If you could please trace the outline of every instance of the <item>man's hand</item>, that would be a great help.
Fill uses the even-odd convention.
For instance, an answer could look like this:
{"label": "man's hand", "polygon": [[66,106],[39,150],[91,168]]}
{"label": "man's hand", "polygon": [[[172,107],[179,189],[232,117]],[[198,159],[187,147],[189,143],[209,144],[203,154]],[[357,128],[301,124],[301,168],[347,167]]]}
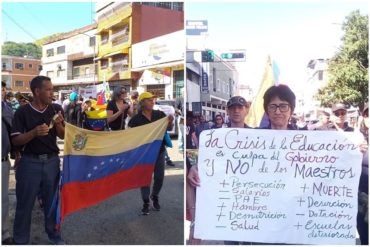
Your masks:
{"label": "man's hand", "polygon": [[196,186],[200,186],[200,180],[198,172],[197,165],[196,167],[195,165],[191,167],[189,171],[187,176],[188,182],[191,186],[196,187]]}
{"label": "man's hand", "polygon": [[368,152],[368,144],[366,140],[364,140],[359,146],[360,151],[364,154],[366,153],[367,150]]}
{"label": "man's hand", "polygon": [[44,123],[44,124],[36,126],[33,130],[33,136],[35,137],[40,136],[44,136],[48,135],[49,130],[49,126]]}
{"label": "man's hand", "polygon": [[54,123],[57,125],[62,125],[64,121],[64,118],[60,110],[58,113],[59,114],[56,114],[53,118]]}

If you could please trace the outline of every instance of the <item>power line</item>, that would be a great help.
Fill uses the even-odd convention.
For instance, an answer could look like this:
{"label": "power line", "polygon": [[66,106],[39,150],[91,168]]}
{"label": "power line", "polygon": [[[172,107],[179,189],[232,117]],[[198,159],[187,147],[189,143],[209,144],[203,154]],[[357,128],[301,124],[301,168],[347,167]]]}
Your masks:
{"label": "power line", "polygon": [[47,29],[39,18],[34,15],[31,11],[23,2],[19,2],[19,3],[28,13],[31,17],[39,23],[39,26],[43,28],[45,30],[43,31],[48,31]]}
{"label": "power line", "polygon": [[3,14],[4,14],[17,26],[28,35],[35,41],[36,40],[38,39],[36,38],[29,32],[25,29],[18,23],[3,9],[2,10]]}

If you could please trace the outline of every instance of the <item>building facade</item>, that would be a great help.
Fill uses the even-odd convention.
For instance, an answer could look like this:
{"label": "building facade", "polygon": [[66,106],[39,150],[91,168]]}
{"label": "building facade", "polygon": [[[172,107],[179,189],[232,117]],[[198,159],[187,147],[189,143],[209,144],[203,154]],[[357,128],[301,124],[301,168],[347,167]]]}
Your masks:
{"label": "building facade", "polygon": [[31,93],[29,82],[31,81],[33,77],[39,75],[41,68],[41,60],[39,59],[10,56],[3,55],[1,61],[2,59],[2,81],[6,81],[7,89],[14,92]]}
{"label": "building facade", "polygon": [[215,55],[213,62],[201,62],[200,53],[199,51],[187,51],[187,91],[188,95],[187,97],[188,109],[194,113],[203,115],[208,120],[213,120],[216,114],[226,115],[226,104],[230,97],[234,96],[238,87],[238,73],[232,64],[221,59],[219,56]]}
{"label": "building facade", "polygon": [[308,62],[307,69],[307,80],[306,85],[308,86],[303,88],[305,89],[296,93],[297,100],[296,108],[295,112],[299,115],[305,115],[308,120],[313,120],[317,118],[318,110],[324,110],[320,108],[320,102],[314,98],[320,88],[325,86],[328,82],[329,73],[328,72],[328,65],[329,59],[313,59]]}
{"label": "building facade", "polygon": [[96,5],[97,24],[98,62],[98,76],[99,82],[104,81],[108,81],[111,87],[120,86],[126,86],[128,90],[133,89],[137,89],[139,79],[142,78],[144,71],[136,69],[132,71],[132,45],[183,29],[183,11],[165,8],[169,6],[151,6],[148,4],[121,2],[105,2]]}
{"label": "building facade", "polygon": [[52,38],[43,44],[42,51],[42,70],[40,74],[50,77],[56,90],[70,89],[94,84],[97,82],[96,65],[95,59],[96,57],[96,44],[95,40],[96,24],[92,24]]}

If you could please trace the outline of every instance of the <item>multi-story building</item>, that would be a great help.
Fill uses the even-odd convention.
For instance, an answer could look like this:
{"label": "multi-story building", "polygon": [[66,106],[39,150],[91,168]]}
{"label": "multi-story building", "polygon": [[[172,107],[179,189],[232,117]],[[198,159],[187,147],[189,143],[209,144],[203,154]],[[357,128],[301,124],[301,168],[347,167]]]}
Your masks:
{"label": "multi-story building", "polygon": [[184,29],[183,28],[183,22],[184,18],[182,8],[182,3],[168,3],[164,4],[158,3],[142,3],[116,2],[98,2],[96,5],[96,11],[98,27],[97,28],[98,58],[99,81],[108,81],[111,87],[120,86],[127,86],[127,89],[137,89],[139,78],[142,78],[144,71],[140,70],[132,71],[132,45],[141,42]]}
{"label": "multi-story building", "polygon": [[95,40],[96,24],[92,24],[87,26],[56,36],[44,43],[42,49],[42,70],[40,74],[50,77],[56,90],[76,88],[83,86],[91,85],[97,82],[96,68],[96,63],[94,59],[96,58],[96,44]]}
{"label": "multi-story building", "polygon": [[36,59],[23,57],[19,57],[3,55],[1,61],[2,59],[2,81],[6,81],[7,89],[14,92],[31,93],[29,82],[33,79],[32,78],[38,75],[41,69],[41,59]]}
{"label": "multi-story building", "polygon": [[300,92],[297,92],[297,103],[296,112],[301,114],[310,115],[315,118],[317,114],[316,110],[319,109],[320,103],[314,98],[320,88],[325,86],[328,82],[328,65],[329,59],[313,59],[308,62],[307,68],[307,87],[301,89],[305,89]]}
{"label": "multi-story building", "polygon": [[187,51],[187,97],[188,109],[196,113],[201,114],[208,120],[212,120],[216,114],[220,113],[225,116],[226,112],[226,102],[235,94],[238,87],[238,74],[233,65],[229,62],[223,60],[215,54],[213,62],[202,62],[199,55],[200,51]]}

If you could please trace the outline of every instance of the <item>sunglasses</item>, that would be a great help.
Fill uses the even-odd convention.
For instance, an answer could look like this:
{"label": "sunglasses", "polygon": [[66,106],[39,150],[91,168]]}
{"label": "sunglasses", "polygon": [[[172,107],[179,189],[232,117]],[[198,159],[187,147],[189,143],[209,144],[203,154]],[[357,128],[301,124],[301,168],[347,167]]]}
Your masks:
{"label": "sunglasses", "polygon": [[346,115],[346,111],[338,111],[333,114],[336,114],[334,115],[338,117],[341,116],[345,116]]}

